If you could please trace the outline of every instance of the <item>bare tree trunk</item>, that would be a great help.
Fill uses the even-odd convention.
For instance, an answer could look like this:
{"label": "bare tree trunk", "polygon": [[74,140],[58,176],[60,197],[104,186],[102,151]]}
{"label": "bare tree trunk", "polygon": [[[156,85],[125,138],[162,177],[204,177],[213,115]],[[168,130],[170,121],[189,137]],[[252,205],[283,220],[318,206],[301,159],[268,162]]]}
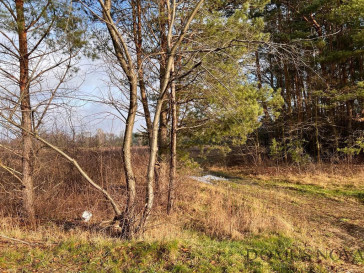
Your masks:
{"label": "bare tree trunk", "polygon": [[[144,80],[139,80],[139,84],[141,95],[141,99],[143,107],[146,124],[147,128],[149,144],[151,141],[151,136],[152,126],[151,115],[149,109],[149,105],[147,96],[146,91]],[[143,73],[143,71],[139,71],[139,76],[137,77],[142,77]]]}
{"label": "bare tree trunk", "polygon": [[23,203],[26,214],[27,220],[31,225],[35,226],[34,194],[32,174],[32,136],[28,133],[32,131],[32,113],[29,88],[29,62],[27,38],[27,33],[25,24],[24,9],[24,0],[16,0],[17,26],[19,41],[19,50],[20,56],[19,60],[20,68],[20,77],[19,81],[20,93],[20,102],[22,119],[21,124],[23,128],[22,133],[22,169],[23,199]]}
{"label": "bare tree trunk", "polygon": [[288,66],[285,62],[284,67],[284,73],[285,91],[287,99],[288,107],[288,111],[289,117],[291,117],[292,111],[292,107],[291,102],[292,104],[291,95],[290,86],[289,71]]}
{"label": "bare tree trunk", "polygon": [[[172,121],[171,136],[170,159],[170,164],[169,183],[168,196],[167,213],[170,214],[173,208],[175,196],[175,186],[176,174],[177,152],[177,113],[176,92],[176,88],[175,83],[176,82],[172,81],[171,86],[171,91],[170,95],[171,103],[171,113]],[[175,68],[173,63],[171,70],[171,75],[173,79],[174,73]]]}
{"label": "bare tree trunk", "polygon": [[124,213],[121,215],[115,218],[120,221],[121,232],[121,236],[127,239],[132,239],[135,234],[135,211],[136,183],[132,165],[131,157],[132,137],[136,114],[137,114],[137,93],[138,79],[133,67],[133,60],[128,50],[127,45],[123,38],[118,31],[112,18],[111,13],[111,8],[112,0],[106,0],[104,1],[98,0],[103,10],[103,16],[115,49],[115,54],[119,63],[127,77],[129,82],[129,105],[123,144],[122,150],[123,154],[123,166],[125,171],[128,197],[126,207]]}
{"label": "bare tree trunk", "polygon": [[157,101],[155,112],[155,116],[153,121],[152,140],[150,147],[150,153],[147,174],[147,193],[145,203],[145,208],[142,215],[138,229],[140,231],[142,231],[147,220],[151,212],[153,206],[154,196],[154,189],[153,185],[154,179],[154,169],[158,152],[158,145],[159,119],[162,109],[171,74],[171,70],[174,64],[174,60],[176,52],[185,36],[188,29],[193,19],[202,5],[205,0],[199,0],[186,22],[185,25],[173,47],[171,47],[171,43],[172,31],[175,13],[175,0],[173,6],[173,10],[172,22],[170,25],[167,38],[169,42],[168,43],[169,52],[166,64],[166,71],[165,76],[163,80],[163,85],[161,89],[160,87],[161,92]]}
{"label": "bare tree trunk", "polygon": [[319,107],[318,103],[318,99],[316,96],[315,105],[315,133],[316,141],[317,157],[317,161],[320,165],[321,163],[321,147],[319,139],[319,135],[318,120],[318,107]]}
{"label": "bare tree trunk", "polygon": [[158,148],[158,159],[156,163],[155,170],[155,183],[156,193],[159,195],[160,192],[164,190],[163,176],[165,176],[168,166],[167,167],[168,155],[168,145],[169,147],[168,138],[168,116],[167,118],[168,112],[168,106],[166,102],[163,105],[162,110],[160,114],[159,131]]}
{"label": "bare tree trunk", "polygon": [[135,202],[136,190],[135,186],[136,182],[132,166],[131,157],[132,135],[135,121],[135,117],[137,112],[137,86],[136,79],[132,79],[130,86],[130,101],[128,115],[126,123],[126,127],[122,151],[123,151],[124,168],[126,176],[127,188],[128,195],[127,204],[124,216],[121,224],[123,236],[128,239],[132,239],[134,235],[135,231]]}
{"label": "bare tree trunk", "polygon": [[[164,101],[161,112],[159,118],[160,119],[159,124],[158,152],[158,159],[156,163],[155,170],[155,184],[156,191],[157,195],[161,190],[162,178],[166,172],[167,166],[168,144],[168,102]],[[168,19],[169,15],[168,4],[169,6],[168,0],[159,0],[159,11],[160,15],[159,17],[160,39],[160,51],[163,52],[160,56],[159,63],[160,69],[159,73],[160,81],[160,94],[163,88],[166,74],[171,71],[167,71],[168,47],[168,39],[167,34],[169,27],[169,23]]]}
{"label": "bare tree trunk", "polygon": [[142,15],[142,11],[141,0],[134,0],[132,5],[133,11],[133,28],[134,42],[136,47],[137,63],[138,75],[139,85],[141,97],[141,101],[143,106],[144,114],[147,129],[149,144],[151,141],[151,136],[152,124],[147,95],[146,92],[146,87],[144,79],[144,72],[142,60],[142,45],[143,41],[142,36],[142,21],[141,17]]}
{"label": "bare tree trunk", "polygon": [[[256,69],[258,84],[258,88],[261,89],[262,87],[262,76],[260,62],[259,54],[258,49],[255,53],[256,61]],[[263,100],[262,104],[264,112],[265,118],[268,122],[270,119],[270,118],[267,105]]]}
{"label": "bare tree trunk", "polygon": [[160,158],[164,161],[167,159],[168,147],[168,106],[166,102],[163,105],[162,110],[160,116],[160,120],[159,139],[159,152]]}

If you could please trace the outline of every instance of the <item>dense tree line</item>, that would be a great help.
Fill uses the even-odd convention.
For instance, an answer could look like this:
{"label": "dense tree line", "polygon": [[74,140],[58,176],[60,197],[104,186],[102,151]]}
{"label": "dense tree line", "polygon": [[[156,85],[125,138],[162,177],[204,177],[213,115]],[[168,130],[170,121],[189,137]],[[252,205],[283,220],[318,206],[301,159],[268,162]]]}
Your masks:
{"label": "dense tree line", "polygon": [[[263,120],[263,125],[259,131],[259,140],[274,153],[288,160],[298,161],[306,156],[318,162],[323,161],[338,160],[341,155],[351,157],[360,152],[363,139],[363,79],[364,39],[363,26],[364,2],[360,0],[346,1],[272,1],[266,7],[264,13],[256,16],[264,16],[266,24],[265,30],[270,34],[272,42],[284,44],[290,44],[294,46],[290,52],[279,51],[280,58],[269,52],[266,47],[260,47],[256,54],[257,70],[257,78],[260,83],[281,91],[284,102],[280,117],[274,121],[267,119]],[[291,150],[291,156],[286,154]],[[297,155],[293,153],[300,150]]]}

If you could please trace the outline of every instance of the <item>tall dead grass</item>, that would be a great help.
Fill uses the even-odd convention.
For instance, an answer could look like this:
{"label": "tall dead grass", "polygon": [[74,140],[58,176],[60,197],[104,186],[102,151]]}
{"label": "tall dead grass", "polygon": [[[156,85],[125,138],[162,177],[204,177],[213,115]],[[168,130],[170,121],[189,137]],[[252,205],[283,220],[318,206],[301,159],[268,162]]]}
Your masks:
{"label": "tall dead grass", "polygon": [[[43,149],[36,154],[36,162],[33,174],[36,197],[35,201],[36,211],[39,221],[56,220],[68,220],[79,218],[83,210],[89,210],[94,212],[94,219],[101,220],[112,217],[112,209],[102,195],[92,188],[82,177],[74,166],[55,153],[51,151]],[[126,190],[125,177],[122,165],[122,157],[120,149],[73,149],[66,152],[75,158],[82,167],[93,180],[104,188],[108,190],[117,201],[121,205],[125,203]],[[3,216],[17,217],[21,215],[22,211],[21,204],[21,184],[13,178],[10,174],[0,170],[0,205]],[[140,197],[141,205],[144,200],[143,196],[145,189],[145,181],[146,169],[148,161],[148,153],[146,148],[136,147],[133,151],[133,159],[132,157],[137,185],[137,193]],[[11,155],[3,155],[3,162],[7,165],[15,169],[19,170],[21,166],[21,160]],[[161,188],[165,187],[166,181],[162,172],[160,182],[163,184]]]}
{"label": "tall dead grass", "polygon": [[[280,218],[278,213],[270,208],[258,199],[254,200],[245,198],[239,193],[227,187],[216,187],[200,184],[184,176],[178,177],[178,182],[176,206],[172,215],[166,215],[166,203],[168,181],[166,164],[161,164],[157,188],[156,200],[153,213],[145,237],[158,239],[180,237],[187,231],[200,232],[212,237],[221,239],[226,238],[241,239],[248,233],[274,232],[279,233],[289,232],[291,227],[284,219]],[[77,221],[84,210],[93,212],[92,225],[113,218],[112,209],[100,194],[88,185],[73,166],[57,155],[45,149],[37,154],[37,167],[34,171],[34,176],[36,195],[36,211],[41,228],[52,223],[56,223]],[[108,190],[120,204],[125,204],[126,190],[120,149],[75,149],[68,152],[77,159],[79,163],[94,180]],[[1,218],[12,219],[14,225],[21,223],[14,220],[21,214],[20,195],[21,185],[17,184],[12,177],[5,173],[1,173],[2,180],[0,182],[4,190],[0,191]],[[134,148],[133,153],[133,161],[137,185],[139,205],[143,206],[145,190],[145,177],[148,160],[147,156],[148,152],[145,148]],[[13,159],[9,162],[14,168],[19,167],[20,162]]]}
{"label": "tall dead grass", "polygon": [[161,239],[182,238],[186,236],[186,231],[199,233],[213,238],[222,239],[232,239],[239,240],[251,234],[263,234],[272,233],[289,235],[293,229],[292,225],[284,218],[277,207],[274,208],[266,203],[264,199],[256,198],[252,198],[243,195],[240,189],[234,189],[227,185],[205,185],[184,176],[180,177],[177,195],[176,207],[171,215],[167,216],[161,211],[155,214],[150,225],[145,238]]}

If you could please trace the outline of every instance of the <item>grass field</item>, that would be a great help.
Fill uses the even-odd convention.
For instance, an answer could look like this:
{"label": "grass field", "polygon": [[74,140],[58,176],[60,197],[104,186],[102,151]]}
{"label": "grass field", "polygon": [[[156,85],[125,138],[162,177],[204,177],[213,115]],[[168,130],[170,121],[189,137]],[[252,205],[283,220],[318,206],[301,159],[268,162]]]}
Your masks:
{"label": "grass field", "polygon": [[[124,242],[88,228],[81,229],[76,227],[68,231],[53,223],[44,224],[35,231],[25,231],[14,222],[6,218],[2,219],[1,234],[10,238],[0,237],[0,269],[5,272],[364,272],[364,181],[357,177],[362,174],[342,175],[334,175],[322,172],[310,174],[287,172],[264,174],[248,174],[240,168],[222,169],[210,169],[211,173],[229,178],[229,181],[217,181],[212,185],[206,185],[183,177],[175,212],[172,216],[155,215],[146,234],[138,241]],[[18,239],[25,242],[15,241],[8,238]]]}

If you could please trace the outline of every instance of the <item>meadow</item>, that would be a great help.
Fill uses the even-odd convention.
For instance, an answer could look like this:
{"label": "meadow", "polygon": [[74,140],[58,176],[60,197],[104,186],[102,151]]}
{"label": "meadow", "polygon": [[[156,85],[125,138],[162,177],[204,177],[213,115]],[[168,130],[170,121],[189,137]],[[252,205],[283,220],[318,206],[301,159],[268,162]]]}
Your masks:
{"label": "meadow", "polygon": [[[299,168],[292,166],[269,166],[261,167],[243,166],[225,167],[210,165],[203,170],[189,169],[181,166],[178,182],[177,197],[174,211],[168,216],[165,210],[166,201],[165,194],[167,179],[160,178],[157,206],[143,236],[129,242],[115,237],[109,224],[111,211],[98,192],[82,186],[82,181],[70,166],[62,184],[39,184],[37,199],[37,212],[41,216],[37,229],[29,229],[18,217],[14,217],[16,202],[3,203],[1,212],[0,241],[0,270],[7,272],[208,272],[362,272],[364,267],[364,172],[361,165],[311,165]],[[120,194],[119,199],[123,198],[123,181],[118,181],[119,187],[110,182],[117,176],[111,162],[119,164],[117,151],[89,151],[87,158],[93,157],[94,167],[87,163],[95,178],[104,181],[104,186]],[[210,185],[193,180],[190,175],[201,175],[207,173],[226,179],[214,180]],[[63,166],[44,167],[40,174],[50,180],[50,174],[57,175],[56,170],[67,168],[61,159],[55,163]],[[79,218],[84,209],[93,212],[93,218],[87,224]],[[143,148],[134,152],[134,162],[143,162]],[[142,164],[139,176],[144,176]],[[138,189],[141,195],[144,189]]]}

